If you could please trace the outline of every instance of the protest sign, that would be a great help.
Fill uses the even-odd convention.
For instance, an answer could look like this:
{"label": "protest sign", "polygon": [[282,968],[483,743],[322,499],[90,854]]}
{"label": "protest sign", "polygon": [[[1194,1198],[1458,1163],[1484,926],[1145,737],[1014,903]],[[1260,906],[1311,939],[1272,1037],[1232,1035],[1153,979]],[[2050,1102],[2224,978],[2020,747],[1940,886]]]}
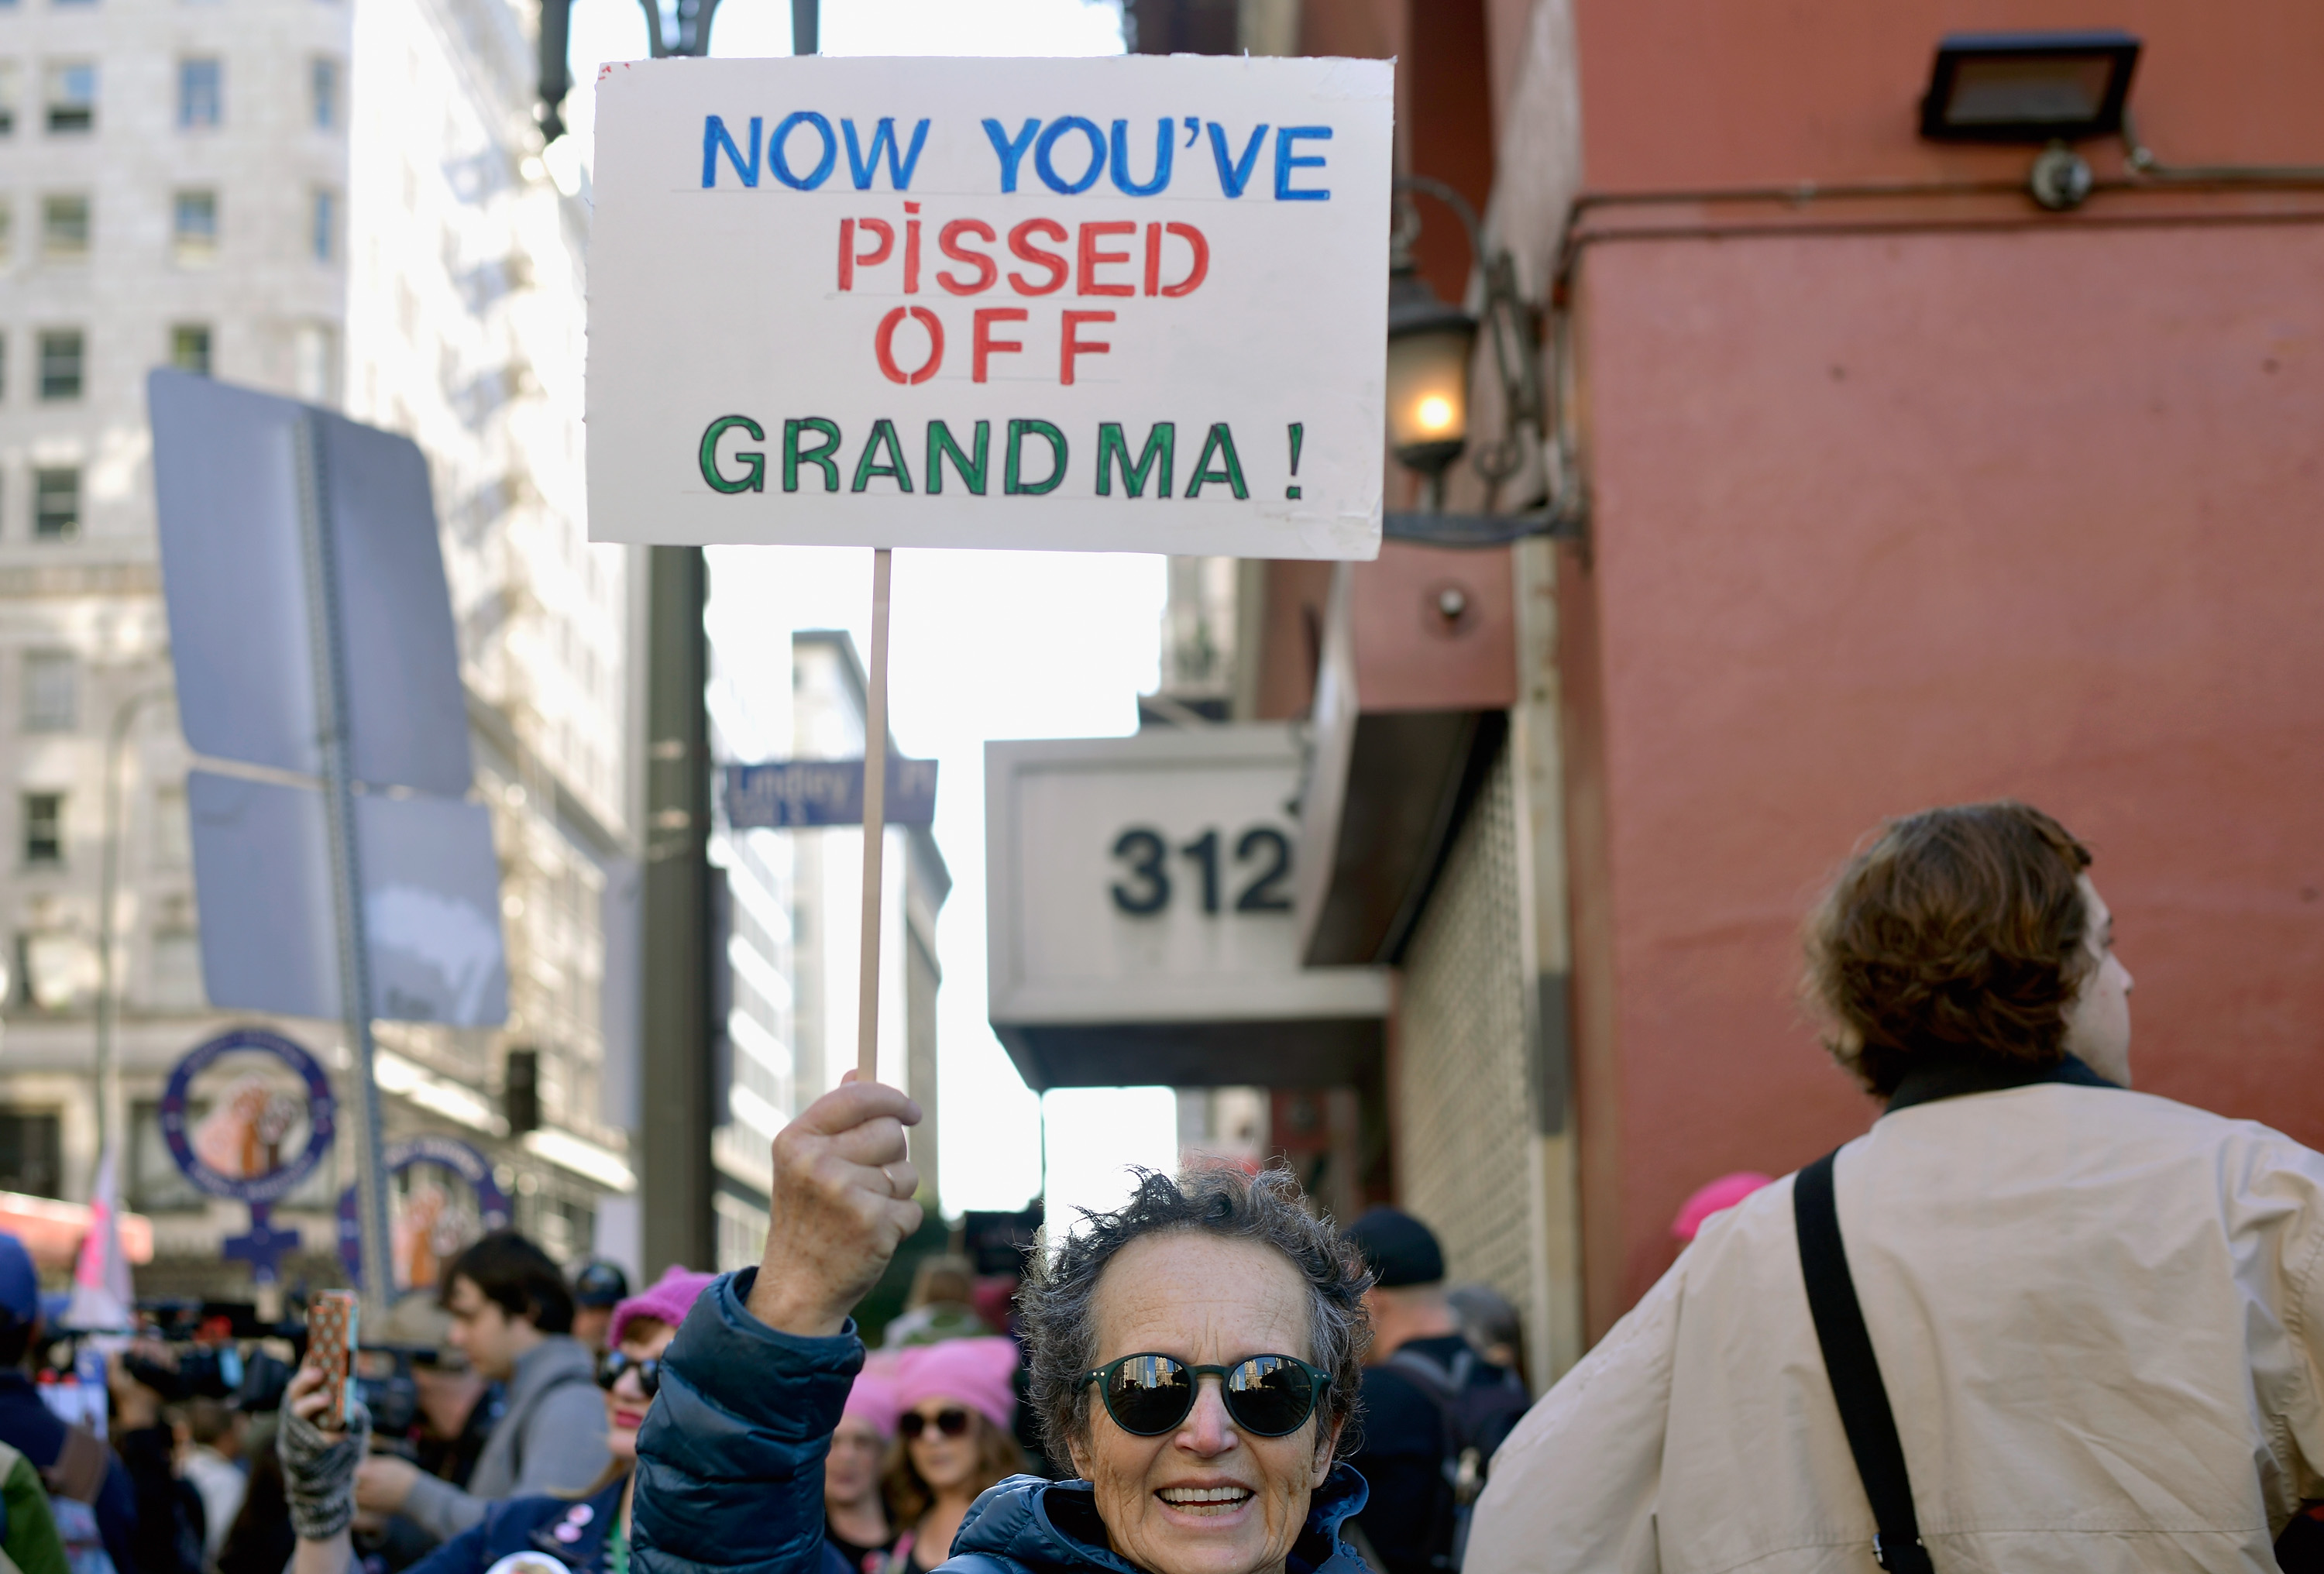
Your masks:
{"label": "protest sign", "polygon": [[1007,548],[1333,558],[1372,557],[1379,543],[1393,68],[1388,61],[1132,55],[1099,60],[674,59],[606,66],[598,86],[588,378],[590,529],[595,541]]}

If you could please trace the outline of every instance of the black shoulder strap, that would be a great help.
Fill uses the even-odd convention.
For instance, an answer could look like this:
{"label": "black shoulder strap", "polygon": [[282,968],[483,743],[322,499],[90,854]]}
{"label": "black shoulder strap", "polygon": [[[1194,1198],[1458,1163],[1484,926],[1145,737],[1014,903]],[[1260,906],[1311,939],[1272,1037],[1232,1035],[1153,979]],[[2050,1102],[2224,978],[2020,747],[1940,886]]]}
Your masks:
{"label": "black shoulder strap", "polygon": [[1824,1362],[1855,1462],[1876,1520],[1875,1557],[1880,1567],[1893,1574],[1933,1574],[1933,1565],[1920,1538],[1910,1479],[1889,1401],[1854,1288],[1837,1217],[1833,1177],[1835,1152],[1802,1169],[1794,1179],[1794,1216],[1807,1295]]}

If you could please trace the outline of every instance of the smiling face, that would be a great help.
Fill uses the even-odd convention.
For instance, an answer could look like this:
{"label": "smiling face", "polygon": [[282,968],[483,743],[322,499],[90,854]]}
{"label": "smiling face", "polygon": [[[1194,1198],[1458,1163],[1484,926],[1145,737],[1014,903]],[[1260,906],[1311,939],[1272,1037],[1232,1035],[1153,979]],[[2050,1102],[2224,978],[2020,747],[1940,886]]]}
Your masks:
{"label": "smiling face", "polygon": [[[1176,1430],[1157,1437],[1138,1437],[1120,1428],[1093,1393],[1087,1433],[1072,1447],[1076,1471],[1093,1485],[1096,1505],[1116,1551],[1151,1574],[1261,1574],[1279,1569],[1305,1524],[1311,1495],[1331,1471],[1336,1432],[1321,1431],[1321,1411],[1289,1436],[1268,1439],[1241,1431],[1226,1409],[1219,1379],[1204,1376],[1192,1412]],[[1230,1366],[1254,1355],[1280,1354],[1311,1360],[1309,1290],[1296,1266],[1263,1243],[1180,1230],[1145,1236],[1126,1246],[1104,1268],[1093,1299],[1099,1341],[1095,1367],[1130,1354],[1157,1353],[1191,1365]]]}
{"label": "smiling face", "polygon": [[[638,1430],[642,1426],[652,1402],[644,1392],[635,1367],[623,1370],[612,1388],[604,1392],[607,1420],[606,1447],[616,1460],[633,1464],[637,1456]],[[619,1350],[633,1361],[658,1360],[675,1337],[676,1329],[656,1319],[634,1318],[624,1329]]]}
{"label": "smiling face", "polygon": [[[912,1466],[927,1487],[939,1496],[971,1480],[978,1473],[983,1417],[960,1400],[933,1395],[912,1406],[908,1413],[920,1415],[924,1423],[918,1436],[908,1439],[907,1446]],[[948,1433],[941,1422],[949,1415],[955,1431]]]}

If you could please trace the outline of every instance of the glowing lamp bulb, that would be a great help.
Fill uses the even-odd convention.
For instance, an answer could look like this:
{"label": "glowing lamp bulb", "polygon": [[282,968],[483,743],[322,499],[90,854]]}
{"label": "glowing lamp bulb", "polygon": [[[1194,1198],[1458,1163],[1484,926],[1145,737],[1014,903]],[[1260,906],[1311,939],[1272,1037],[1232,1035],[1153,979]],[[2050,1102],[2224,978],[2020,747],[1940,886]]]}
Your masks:
{"label": "glowing lamp bulb", "polygon": [[1454,413],[1450,400],[1440,394],[1430,394],[1420,400],[1416,410],[1416,423],[1424,431],[1432,434],[1444,432],[1452,423]]}

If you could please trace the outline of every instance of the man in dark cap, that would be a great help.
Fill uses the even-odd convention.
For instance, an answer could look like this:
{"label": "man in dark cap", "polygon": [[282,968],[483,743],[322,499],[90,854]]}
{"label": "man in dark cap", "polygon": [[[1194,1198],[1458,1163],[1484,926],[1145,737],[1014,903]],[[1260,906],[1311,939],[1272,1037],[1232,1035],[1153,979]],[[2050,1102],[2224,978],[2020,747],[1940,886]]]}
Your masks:
{"label": "man in dark cap", "polygon": [[572,1292],[576,1308],[571,1333],[594,1357],[603,1355],[606,1347],[606,1334],[615,1305],[629,1296],[629,1286],[625,1273],[617,1264],[598,1258],[584,1264],[574,1275]]}
{"label": "man in dark cap", "polygon": [[1447,1299],[1443,1255],[1433,1230],[1410,1214],[1382,1206],[1365,1212],[1346,1232],[1373,1270],[1376,1283],[1364,1297],[1374,1331],[1364,1378],[1362,1445],[1350,1461],[1371,1487],[1367,1509],[1354,1523],[1369,1540],[1382,1574],[1438,1574],[1457,1569],[1469,1517],[1491,1454],[1525,1411],[1530,1398],[1515,1375],[1480,1358],[1462,1335],[1458,1315]]}

